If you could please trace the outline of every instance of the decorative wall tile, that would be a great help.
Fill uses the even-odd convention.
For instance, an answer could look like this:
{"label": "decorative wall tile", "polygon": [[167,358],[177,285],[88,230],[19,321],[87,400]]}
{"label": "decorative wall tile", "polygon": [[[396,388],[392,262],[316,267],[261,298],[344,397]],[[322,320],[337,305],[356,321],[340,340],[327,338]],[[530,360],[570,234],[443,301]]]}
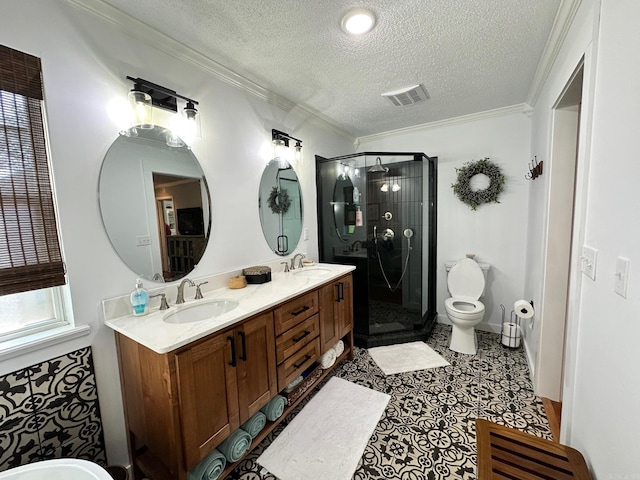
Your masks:
{"label": "decorative wall tile", "polygon": [[80,458],[93,461],[105,466],[106,458],[91,349],[87,347],[27,368],[0,378],[0,470],[44,459],[67,457]]}

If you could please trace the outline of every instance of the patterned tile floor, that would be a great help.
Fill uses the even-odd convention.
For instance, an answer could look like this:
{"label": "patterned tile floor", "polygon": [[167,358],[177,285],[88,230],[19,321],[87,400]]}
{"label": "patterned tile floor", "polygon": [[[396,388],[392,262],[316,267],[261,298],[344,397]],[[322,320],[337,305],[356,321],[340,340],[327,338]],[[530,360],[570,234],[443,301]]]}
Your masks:
{"label": "patterned tile floor", "polygon": [[[475,419],[480,417],[542,437],[551,439],[551,435],[541,400],[534,395],[524,351],[507,349],[498,343],[498,335],[486,332],[478,332],[479,353],[473,357],[448,350],[450,326],[438,324],[427,343],[450,362],[451,366],[387,376],[382,373],[365,349],[356,349],[354,361],[344,361],[333,371],[334,375],[361,385],[389,394],[391,399],[366,448],[353,478],[358,480],[371,479],[430,480],[476,479]],[[294,411],[249,455],[242,461],[228,478],[239,480],[275,480],[274,476],[266,472],[255,462],[260,454],[295,415]],[[306,399],[296,410],[302,409]]]}

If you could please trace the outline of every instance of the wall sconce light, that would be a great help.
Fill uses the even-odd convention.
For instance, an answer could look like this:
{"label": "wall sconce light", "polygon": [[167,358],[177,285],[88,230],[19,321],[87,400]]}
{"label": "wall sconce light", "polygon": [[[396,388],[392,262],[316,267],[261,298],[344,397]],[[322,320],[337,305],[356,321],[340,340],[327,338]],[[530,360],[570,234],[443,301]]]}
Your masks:
{"label": "wall sconce light", "polygon": [[[175,91],[140,78],[127,77],[126,78],[134,83],[134,87],[129,94],[129,99],[133,113],[132,130],[138,128],[149,129],[154,127],[152,120],[152,106],[177,113],[167,133],[167,145],[174,147],[180,147],[190,143],[197,138],[201,138],[201,132],[200,119],[196,109],[197,101],[179,94]],[[186,104],[181,115],[178,115],[177,99],[185,100]]]}
{"label": "wall sconce light", "polygon": [[283,156],[285,151],[284,149],[289,147],[289,141],[295,141],[294,152],[294,158],[296,162],[300,161],[302,158],[302,140],[295,138],[284,132],[274,129],[272,129],[272,141],[274,145],[274,155],[277,159]]}

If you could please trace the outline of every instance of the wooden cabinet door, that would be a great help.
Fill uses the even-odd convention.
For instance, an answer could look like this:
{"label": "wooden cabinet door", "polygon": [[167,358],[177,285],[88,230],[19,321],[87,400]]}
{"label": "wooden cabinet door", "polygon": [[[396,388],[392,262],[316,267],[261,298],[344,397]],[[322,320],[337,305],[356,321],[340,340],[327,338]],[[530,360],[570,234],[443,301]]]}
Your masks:
{"label": "wooden cabinet door", "polygon": [[351,274],[341,278],[338,281],[340,292],[340,302],[337,303],[336,322],[336,327],[338,334],[338,339],[342,338],[352,330],[353,316],[353,283]]}
{"label": "wooden cabinet door", "polygon": [[352,279],[351,275],[347,275],[319,289],[320,321],[321,354],[323,354],[337,343],[342,338],[350,332],[352,328],[353,306],[353,292]]}
{"label": "wooden cabinet door", "polygon": [[236,371],[231,353],[231,343],[236,341],[232,331],[222,333],[187,350],[176,355],[176,365],[181,416],[185,467],[187,471],[191,469],[225,438],[239,427],[238,405]]}
{"label": "wooden cabinet door", "polygon": [[277,394],[274,328],[273,314],[269,312],[249,320],[235,330],[238,360],[237,361],[237,374],[240,424],[244,423],[271,399]]}
{"label": "wooden cabinet door", "polygon": [[335,282],[324,286],[318,290],[319,298],[320,335],[321,351],[322,355],[333,346],[340,338],[335,318],[335,314],[339,299],[339,285]]}

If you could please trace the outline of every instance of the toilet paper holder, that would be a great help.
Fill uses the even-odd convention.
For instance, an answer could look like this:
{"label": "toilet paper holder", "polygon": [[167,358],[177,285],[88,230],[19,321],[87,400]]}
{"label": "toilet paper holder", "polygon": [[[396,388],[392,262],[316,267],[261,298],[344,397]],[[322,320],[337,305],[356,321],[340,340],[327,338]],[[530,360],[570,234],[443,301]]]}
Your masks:
{"label": "toilet paper holder", "polygon": [[515,349],[520,347],[521,337],[522,329],[521,331],[520,320],[514,309],[510,313],[509,323],[505,321],[505,315],[506,311],[504,305],[500,305],[502,312],[502,317],[501,328],[500,343],[504,346]]}

